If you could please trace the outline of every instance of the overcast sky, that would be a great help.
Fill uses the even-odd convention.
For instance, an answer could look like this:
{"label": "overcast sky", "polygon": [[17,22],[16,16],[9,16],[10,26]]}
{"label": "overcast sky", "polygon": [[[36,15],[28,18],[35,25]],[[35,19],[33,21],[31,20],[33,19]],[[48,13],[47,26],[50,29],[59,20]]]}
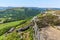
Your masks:
{"label": "overcast sky", "polygon": [[43,7],[46,8],[44,7],[48,8],[46,7],[50,8],[52,7],[53,8],[60,8],[60,0],[0,0],[0,6],[5,6],[6,7],[10,6],[21,7]]}

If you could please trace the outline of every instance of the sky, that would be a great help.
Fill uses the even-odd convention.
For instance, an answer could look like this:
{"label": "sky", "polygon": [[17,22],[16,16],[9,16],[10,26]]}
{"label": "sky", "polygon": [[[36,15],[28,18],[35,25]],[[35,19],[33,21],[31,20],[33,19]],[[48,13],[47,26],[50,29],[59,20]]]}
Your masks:
{"label": "sky", "polygon": [[60,8],[60,0],[0,0],[0,6],[5,7],[11,6],[16,7],[35,7],[48,8]]}

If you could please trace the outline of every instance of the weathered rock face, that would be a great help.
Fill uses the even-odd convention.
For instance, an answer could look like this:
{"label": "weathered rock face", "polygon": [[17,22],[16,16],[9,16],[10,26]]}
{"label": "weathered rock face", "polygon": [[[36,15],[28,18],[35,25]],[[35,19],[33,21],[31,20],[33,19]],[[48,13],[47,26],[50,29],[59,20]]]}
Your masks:
{"label": "weathered rock face", "polygon": [[23,28],[19,28],[18,30],[15,31],[18,32],[22,32],[29,29],[30,27],[30,25]]}
{"label": "weathered rock face", "polygon": [[34,32],[33,36],[33,40],[40,40],[40,34],[38,26],[36,22],[40,21],[39,20],[37,16],[35,16],[32,20],[33,24],[33,28]]}
{"label": "weathered rock face", "polygon": [[12,33],[15,29],[15,27],[13,27],[5,33],[5,35],[6,37],[8,33]]}
{"label": "weathered rock face", "polygon": [[12,28],[7,32],[10,33],[16,29],[14,27]]}

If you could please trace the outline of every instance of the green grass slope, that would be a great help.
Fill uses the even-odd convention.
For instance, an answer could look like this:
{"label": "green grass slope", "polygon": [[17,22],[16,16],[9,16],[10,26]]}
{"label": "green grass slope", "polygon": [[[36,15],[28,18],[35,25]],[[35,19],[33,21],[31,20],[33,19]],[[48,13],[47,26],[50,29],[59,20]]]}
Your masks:
{"label": "green grass slope", "polygon": [[[16,31],[17,29],[25,27],[30,24],[30,19],[26,19],[28,20],[24,22],[24,20],[19,22],[14,22],[17,23],[23,23],[15,27],[17,28],[11,33],[7,34],[7,36],[4,35],[6,34],[4,34],[0,36],[0,40],[33,40],[33,30],[31,26],[28,30],[25,30],[27,31],[17,33]],[[14,24],[13,22],[12,24]],[[22,37],[24,38],[21,38]]]}
{"label": "green grass slope", "polygon": [[23,23],[24,21],[25,23],[25,20],[21,20],[21,21],[10,22],[8,23],[0,24],[0,35],[1,35],[8,31],[10,28],[15,27]]}

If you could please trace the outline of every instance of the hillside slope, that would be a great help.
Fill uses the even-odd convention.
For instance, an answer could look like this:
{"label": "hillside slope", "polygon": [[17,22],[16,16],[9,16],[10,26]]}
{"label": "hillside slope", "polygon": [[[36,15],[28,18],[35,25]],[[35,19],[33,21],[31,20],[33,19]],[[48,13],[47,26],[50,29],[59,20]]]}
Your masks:
{"label": "hillside slope", "polygon": [[50,10],[50,13],[44,14],[40,14],[39,17],[40,21],[36,23],[38,24],[38,26],[40,29],[40,40],[60,40],[60,17],[59,19],[60,16],[57,16],[55,13],[55,16],[53,12],[52,14]]}
{"label": "hillside slope", "polygon": [[14,8],[8,9],[1,11],[0,12],[0,18],[6,18],[8,22],[9,21],[18,20],[23,20],[28,18],[31,17],[35,16],[41,12],[41,10],[36,8],[32,8],[24,7],[18,7]]}
{"label": "hillside slope", "polygon": [[[59,36],[60,37],[60,29],[58,28],[58,25],[60,27],[60,19],[59,19],[59,16],[54,15],[49,13],[46,14],[39,14],[39,15],[33,17],[33,19],[31,18],[31,19],[27,19],[26,21],[24,20],[24,21],[22,21],[23,22],[22,24],[21,23],[18,26],[14,26],[15,28],[14,31],[11,32],[8,32],[9,30],[4,33],[0,36],[0,40],[34,40],[35,37],[38,38],[38,40],[60,40]],[[29,26],[29,25],[32,25],[32,26]],[[27,28],[28,26],[29,28]],[[17,31],[17,30],[19,30]],[[11,28],[10,28],[11,29]],[[27,29],[26,28],[27,28]],[[6,33],[7,32],[7,33]],[[37,33],[36,32],[37,32]],[[40,38],[39,38],[40,37]],[[36,40],[36,39],[35,39]]]}

